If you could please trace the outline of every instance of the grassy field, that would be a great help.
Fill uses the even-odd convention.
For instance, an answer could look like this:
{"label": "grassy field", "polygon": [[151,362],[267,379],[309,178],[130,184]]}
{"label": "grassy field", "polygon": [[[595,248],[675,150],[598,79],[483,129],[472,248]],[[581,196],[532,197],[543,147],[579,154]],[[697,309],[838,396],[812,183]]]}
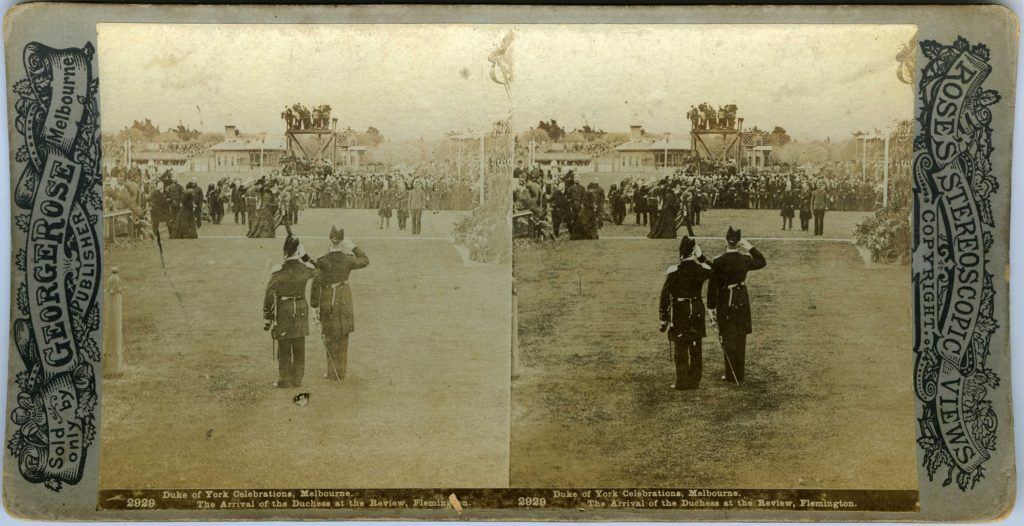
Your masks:
{"label": "grassy field", "polygon": [[243,239],[244,227],[232,224],[202,226],[199,240],[165,240],[167,278],[162,272],[156,247],[151,241],[105,252],[105,265],[119,267],[125,285],[124,330],[129,368],[121,379],[103,381],[100,488],[284,487],[500,487],[508,484],[510,267],[466,264],[446,238],[457,213],[425,214],[423,238],[407,238],[392,218],[391,230],[380,231],[373,211],[316,210],[303,213],[295,230],[314,257],[326,251],[326,237],[332,221],[369,254],[370,266],[351,275],[357,329],[350,340],[349,375],[342,386],[322,378],[327,362],[318,335],[306,339],[306,374],[302,391],[311,392],[310,404],[300,408],[290,401],[299,389],[280,390],[270,387],[277,374],[268,333],[262,331],[262,298],[271,265],[279,262],[283,235],[271,240]]}
{"label": "grassy field", "polygon": [[[602,229],[602,241],[563,241],[517,247],[514,264],[518,290],[521,377],[512,384],[511,485],[539,487],[708,486],[743,488],[824,488],[911,489],[917,487],[913,401],[909,378],[912,362],[910,267],[867,268],[852,243],[815,240],[805,233],[776,230],[777,212],[711,211],[696,234],[716,237],[701,244],[712,256],[723,251],[721,237],[729,224],[742,228],[746,236],[799,238],[753,242],[767,257],[768,267],[749,276],[755,332],[748,339],[747,380],[741,388],[719,381],[725,365],[713,332],[703,341],[705,368],[699,391],[672,391],[673,372],[664,335],[658,332],[657,304],[665,268],[676,260],[678,240],[627,239],[642,234],[641,227],[625,226]],[[825,236],[848,237],[857,214],[831,213]]]}

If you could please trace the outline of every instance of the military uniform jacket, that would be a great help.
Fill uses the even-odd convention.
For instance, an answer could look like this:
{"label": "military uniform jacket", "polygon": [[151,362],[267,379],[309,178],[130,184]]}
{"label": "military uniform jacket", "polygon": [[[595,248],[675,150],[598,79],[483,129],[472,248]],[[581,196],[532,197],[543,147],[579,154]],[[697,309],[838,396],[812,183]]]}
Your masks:
{"label": "military uniform jacket", "polygon": [[264,297],[264,319],[275,322],[272,336],[276,339],[304,338],[309,333],[308,316],[308,306],[305,296],[306,283],[317,274],[313,269],[297,259],[288,259],[273,271]]}
{"label": "military uniform jacket", "polygon": [[356,247],[351,255],[338,251],[332,251],[317,259],[315,264],[317,269],[311,291],[311,305],[319,308],[321,327],[325,336],[332,338],[349,334],[354,330],[354,312],[351,291],[347,283],[351,271],[369,266],[369,259],[363,250]]}
{"label": "military uniform jacket", "polygon": [[697,340],[706,336],[705,307],[701,299],[703,284],[710,278],[712,271],[707,259],[701,255],[700,260],[686,259],[675,265],[668,267],[660,298],[659,311],[661,321],[671,323],[667,332],[669,340]]}
{"label": "military uniform jacket", "polygon": [[708,288],[707,305],[708,309],[717,309],[716,318],[722,330],[733,330],[742,331],[742,334],[750,334],[752,330],[749,297],[745,282],[748,271],[760,269],[766,267],[766,260],[756,248],[750,248],[750,255],[745,255],[737,251],[729,251],[714,259],[711,265],[712,273]]}

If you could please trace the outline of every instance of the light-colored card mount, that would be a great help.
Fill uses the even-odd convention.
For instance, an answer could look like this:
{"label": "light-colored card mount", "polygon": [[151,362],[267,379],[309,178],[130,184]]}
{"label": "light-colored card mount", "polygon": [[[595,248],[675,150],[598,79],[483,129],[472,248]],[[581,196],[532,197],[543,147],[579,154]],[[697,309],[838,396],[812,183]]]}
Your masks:
{"label": "light-colored card mount", "polygon": [[[11,320],[3,496],[8,514],[42,520],[433,519],[503,520],[982,521],[1006,517],[1016,495],[1008,314],[1010,174],[1019,28],[1013,13],[995,6],[491,7],[146,6],[19,4],[4,17],[13,238]],[[658,332],[659,290],[675,305],[674,279],[700,267],[678,259],[676,231],[686,225],[709,258],[721,253],[734,223],[753,247],[748,301],[753,321],[744,379],[731,311],[737,290],[718,260],[709,259],[708,316],[699,318],[705,370],[697,390],[669,390],[674,361],[687,361],[679,307],[660,309],[670,341]],[[820,209],[795,197],[820,186],[831,193],[822,236],[786,228],[786,216]],[[877,203],[843,194],[832,169],[864,182],[877,167]],[[631,216],[647,186],[653,196],[650,231]],[[772,194],[729,178],[732,168],[781,189]],[[293,231],[314,260],[284,261]],[[280,366],[302,340],[307,370]],[[204,196],[210,215],[182,213],[183,203]],[[703,226],[688,212],[678,225],[673,207],[706,208]],[[554,218],[565,219],[571,240],[551,239]],[[594,179],[591,191],[572,184],[568,169]],[[168,173],[159,191],[132,182]],[[174,213],[163,214],[164,196],[181,190]],[[316,277],[307,293],[286,283]],[[609,220],[590,214],[608,198]],[[325,191],[319,169],[340,183]],[[556,204],[564,178],[566,204]],[[654,222],[667,209],[673,223]]]}

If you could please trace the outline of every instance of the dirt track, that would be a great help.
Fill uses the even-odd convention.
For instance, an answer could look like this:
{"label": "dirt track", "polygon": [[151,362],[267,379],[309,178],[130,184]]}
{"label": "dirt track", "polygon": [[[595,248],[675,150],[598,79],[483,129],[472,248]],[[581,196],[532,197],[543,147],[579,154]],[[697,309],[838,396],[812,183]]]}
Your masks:
{"label": "dirt track", "polygon": [[[147,243],[106,252],[105,265],[119,267],[125,284],[124,329],[130,369],[122,379],[103,382],[100,488],[285,487],[502,487],[508,485],[509,266],[465,265],[451,243],[443,239],[377,239],[409,236],[408,231],[378,230],[374,211],[315,210],[304,213],[296,230],[314,257],[326,250],[326,235],[333,220],[370,255],[371,265],[351,275],[357,330],[351,338],[349,376],[341,386],[321,378],[327,364],[318,337],[306,338],[307,364],[303,390],[311,393],[310,405],[299,408],[290,401],[300,389],[278,390],[269,386],[277,378],[268,334],[262,330],[262,296],[271,264],[279,261],[283,236],[270,240],[237,239],[245,231],[234,223],[202,226],[200,240],[164,240],[168,279],[162,274],[155,244]],[[455,212],[424,215],[424,238],[446,238]]]}

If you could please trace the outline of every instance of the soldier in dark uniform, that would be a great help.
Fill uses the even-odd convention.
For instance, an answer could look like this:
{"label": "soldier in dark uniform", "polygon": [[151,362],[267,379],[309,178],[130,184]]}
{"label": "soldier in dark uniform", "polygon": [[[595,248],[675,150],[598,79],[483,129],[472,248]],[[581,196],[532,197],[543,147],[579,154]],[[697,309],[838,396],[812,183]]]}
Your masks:
{"label": "soldier in dark uniform", "polygon": [[316,275],[309,257],[301,247],[297,237],[289,235],[284,242],[284,262],[274,268],[265,294],[263,310],[266,323],[264,330],[271,330],[271,335],[278,343],[278,353],[279,379],[273,386],[280,388],[295,388],[301,386],[305,362],[305,337],[309,334],[308,319],[308,307],[305,295],[306,283]]}
{"label": "soldier in dark uniform", "polygon": [[[767,265],[764,256],[746,240],[741,239],[741,230],[735,230],[730,226],[726,236],[728,247],[725,253],[715,258],[712,264],[712,273],[708,288],[707,308],[716,320],[724,353],[726,374],[722,378],[727,381],[738,383],[743,380],[745,359],[746,337],[752,332],[749,296],[745,283],[747,272],[763,268]],[[749,252],[749,256],[740,252],[741,248]]]}
{"label": "soldier in dark uniform", "polygon": [[354,331],[354,313],[351,291],[348,284],[350,271],[368,266],[369,262],[367,255],[350,240],[344,240],[344,230],[333,227],[329,235],[330,245],[328,253],[317,259],[315,265],[318,270],[311,289],[311,305],[315,308],[319,307],[319,318],[328,358],[327,362],[328,370],[324,377],[340,380],[345,377],[347,366],[347,356],[350,333]]}
{"label": "soldier in dark uniform", "polygon": [[666,278],[661,293],[659,311],[661,323],[660,330],[667,333],[669,341],[674,345],[674,356],[676,380],[671,387],[678,390],[698,389],[702,374],[702,338],[706,335],[705,316],[705,308],[701,297],[704,282],[710,278],[712,271],[700,248],[691,237],[684,236],[679,247],[679,263],[668,268]]}

